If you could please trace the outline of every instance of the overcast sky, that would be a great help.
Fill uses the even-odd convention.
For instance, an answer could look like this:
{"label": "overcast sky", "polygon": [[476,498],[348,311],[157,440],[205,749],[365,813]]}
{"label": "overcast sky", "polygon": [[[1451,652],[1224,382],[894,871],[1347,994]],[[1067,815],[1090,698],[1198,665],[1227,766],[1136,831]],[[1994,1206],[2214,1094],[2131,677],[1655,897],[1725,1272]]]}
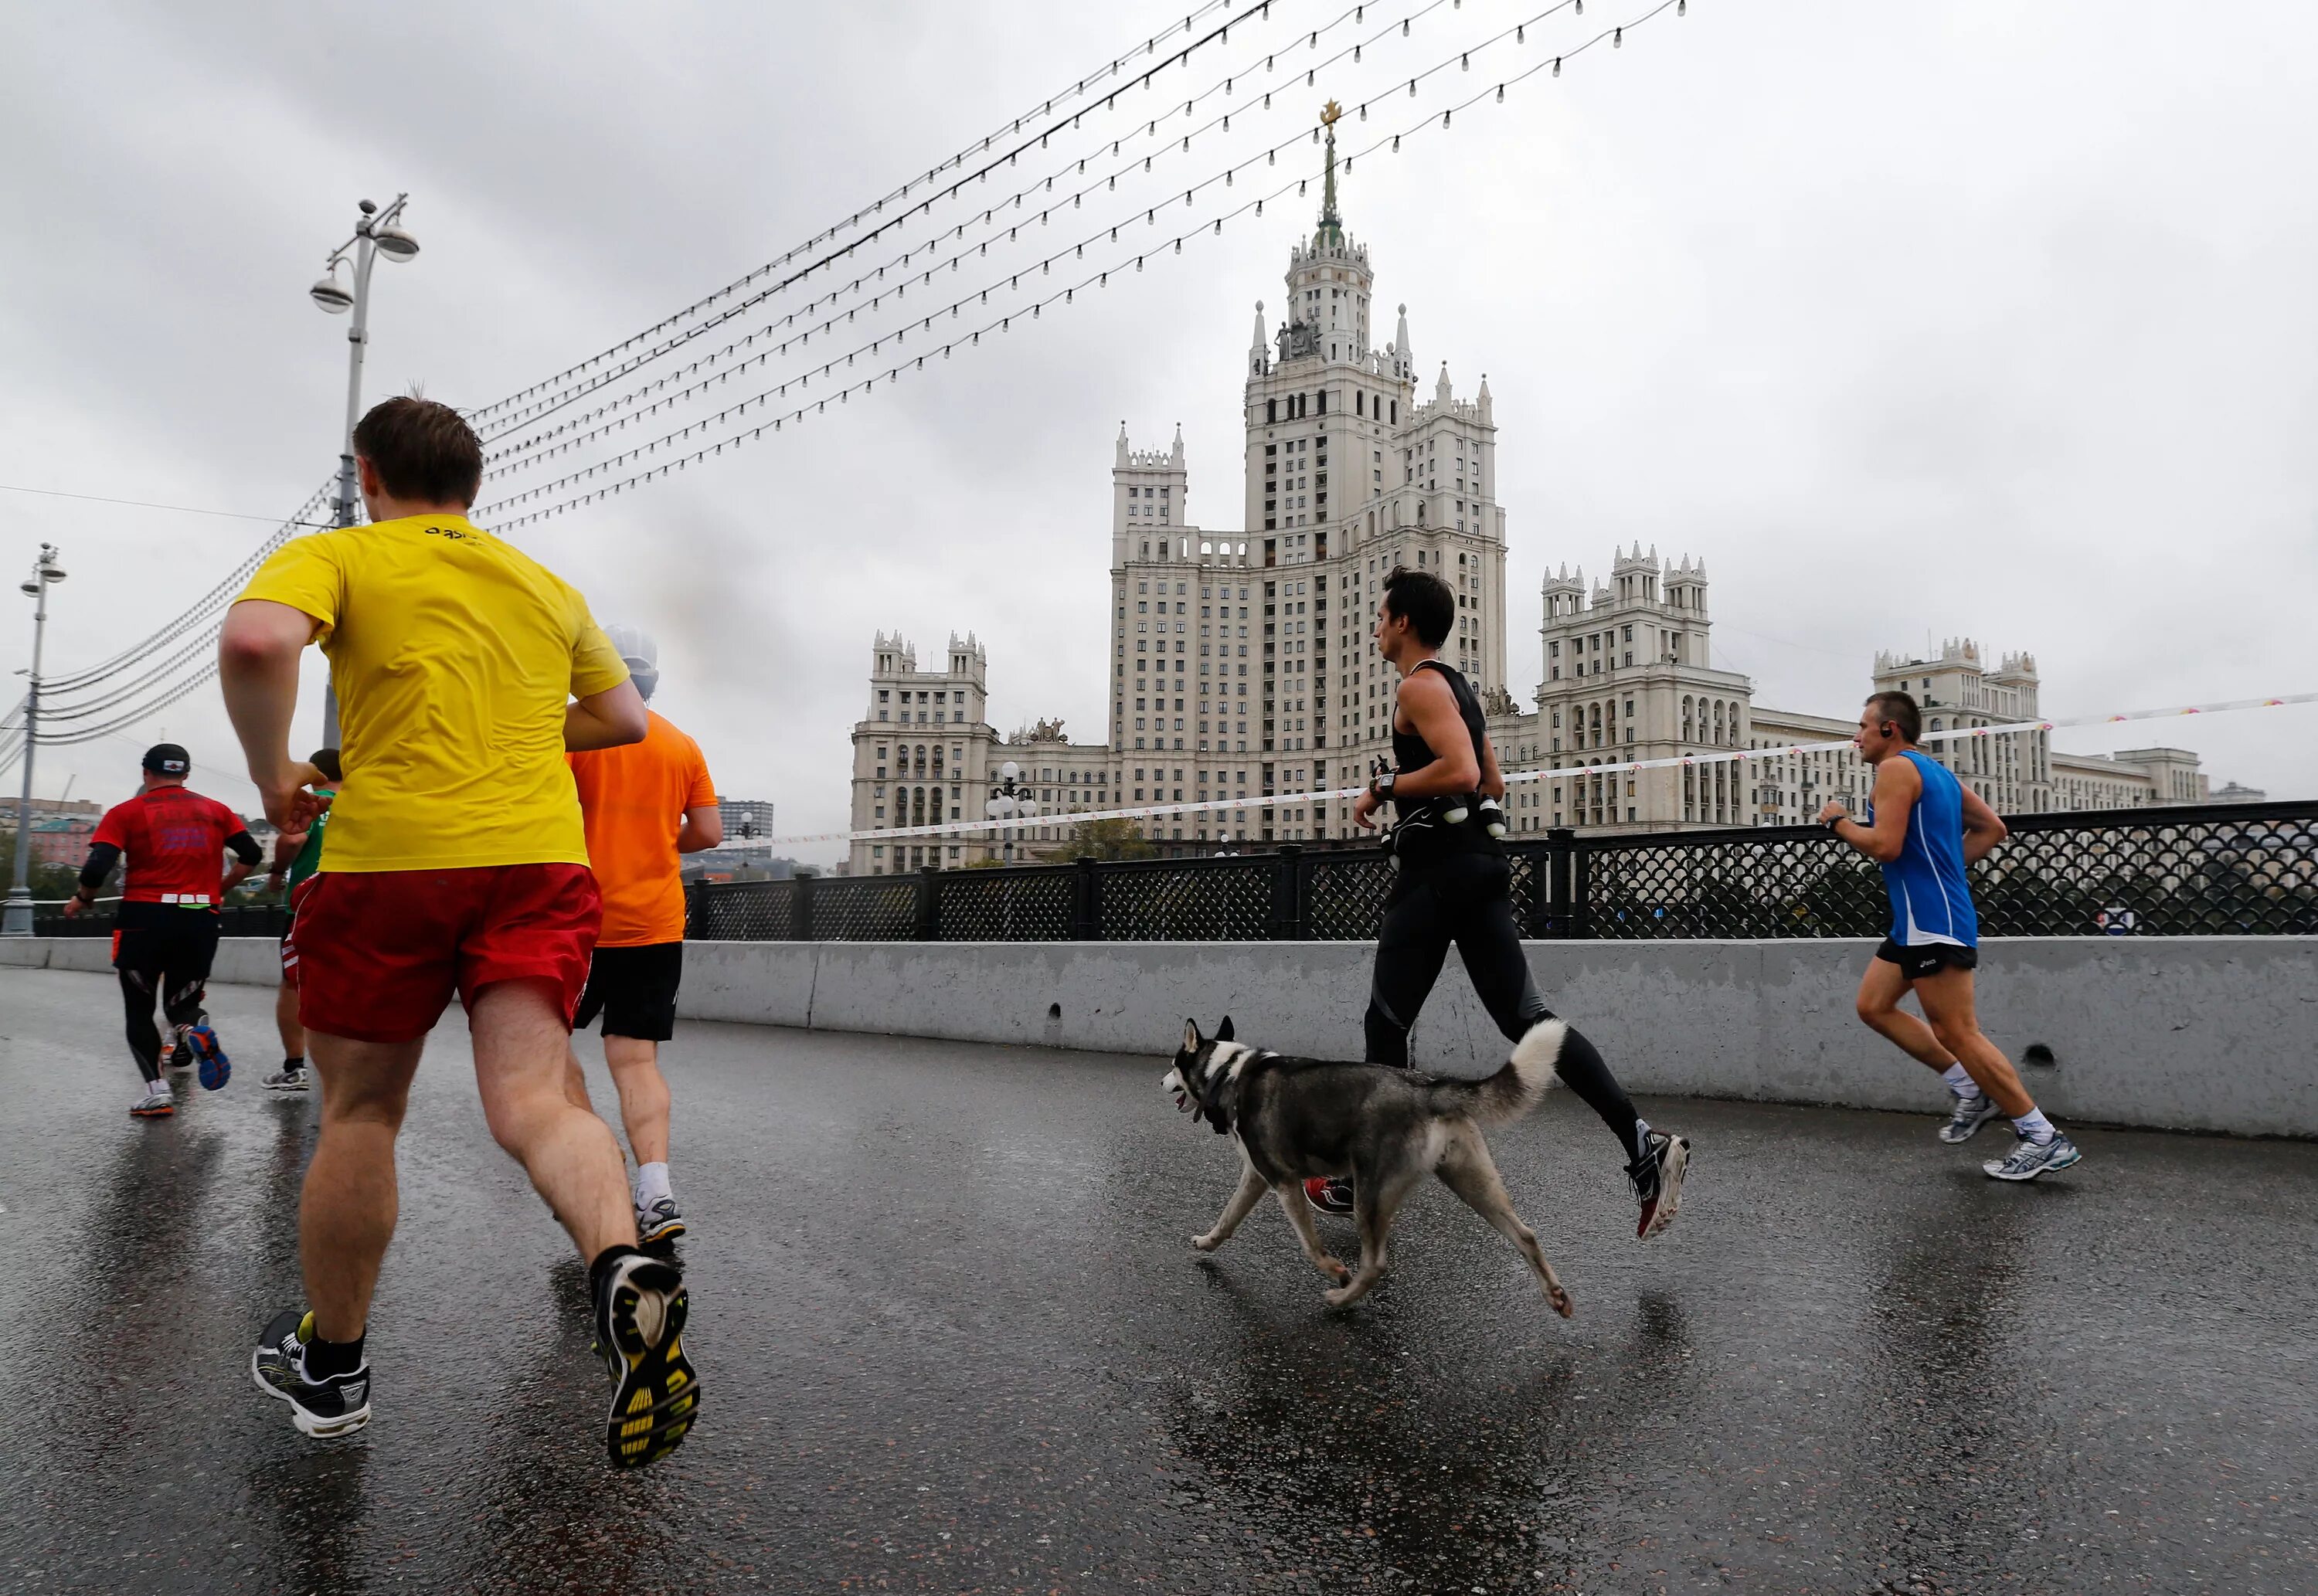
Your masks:
{"label": "overcast sky", "polygon": [[[2124,0],[1858,4],[1855,0],[1702,0],[1438,126],[1437,111],[1650,5],[1595,0],[1407,93],[1392,85],[1543,6],[1462,0],[1260,107],[1235,89],[1234,133],[1160,149],[1149,193],[1178,192],[1163,239],[1313,158],[1308,146],[1185,209],[1180,188],[1305,127],[1325,97],[1377,103],[1347,145],[1433,115],[1430,130],[1348,175],[1342,210],[1376,266],[1379,333],[1405,300],[1424,388],[1444,359],[1460,396],[1489,375],[1508,525],[1514,692],[1533,690],[1541,575],[1636,541],[1709,561],[1717,663],[1753,674],[1760,704],[1849,713],[1876,652],[1958,633],[2036,656],[2051,715],[2315,689],[2318,99],[2307,91],[2318,12],[2277,0],[2214,12]],[[481,406],[621,340],[810,238],[1168,24],[1181,4],[996,5],[13,5],[0,15],[0,483],[282,516],[333,469],[344,399],[346,328],[305,297],[360,199],[409,190],[418,261],[379,270],[367,388]],[[1280,308],[1286,254],[1316,204],[1288,199],[908,379],[632,494],[513,534],[587,592],[600,619],[644,624],[663,645],[660,709],[700,739],[724,794],[777,800],[784,831],[840,827],[874,631],[899,629],[932,661],[952,629],[984,638],[1001,729],[1047,714],[1100,739],[1110,449],[1122,419],[1139,446],[1186,435],[1196,522],[1236,527],[1238,396],[1254,300]],[[0,493],[0,556],[12,585],[40,539],[60,542],[72,576],[54,599],[50,669],[93,662],[174,614],[264,538],[265,524]],[[2318,709],[2291,709],[2062,736],[2083,751],[2170,741],[2278,797],[2318,792]],[[1160,86],[1056,141],[1043,173],[1279,49],[1271,81],[1333,52],[1301,41],[1343,10],[1330,0],[1279,0]],[[39,789],[117,800],[133,785],[136,752],[163,731],[193,746],[202,786],[253,803],[212,686],[132,734],[44,757]],[[1134,180],[1015,246],[1014,271],[1133,203]],[[1423,6],[1405,0],[1328,33],[1331,47]],[[28,614],[0,625],[0,657],[22,664]],[[686,411],[636,423],[606,451],[687,421]],[[764,369],[719,388],[715,406],[764,384]],[[936,287],[986,281],[979,256]]]}

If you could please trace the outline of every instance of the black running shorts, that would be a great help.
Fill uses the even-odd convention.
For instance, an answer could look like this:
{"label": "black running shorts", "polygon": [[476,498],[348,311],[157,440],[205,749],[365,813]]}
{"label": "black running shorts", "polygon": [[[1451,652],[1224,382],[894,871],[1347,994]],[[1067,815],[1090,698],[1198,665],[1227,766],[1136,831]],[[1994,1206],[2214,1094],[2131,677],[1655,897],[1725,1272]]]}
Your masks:
{"label": "black running shorts", "polygon": [[672,1036],[682,970],[683,945],[681,941],[638,946],[597,947],[573,1022],[575,1031],[588,1029],[601,1015],[603,1034],[662,1043]]}
{"label": "black running shorts", "polygon": [[1874,957],[1899,965],[1908,980],[1916,981],[1937,974],[1944,969],[1972,970],[1977,967],[1977,948],[1943,943],[1905,946],[1887,937],[1880,946]]}

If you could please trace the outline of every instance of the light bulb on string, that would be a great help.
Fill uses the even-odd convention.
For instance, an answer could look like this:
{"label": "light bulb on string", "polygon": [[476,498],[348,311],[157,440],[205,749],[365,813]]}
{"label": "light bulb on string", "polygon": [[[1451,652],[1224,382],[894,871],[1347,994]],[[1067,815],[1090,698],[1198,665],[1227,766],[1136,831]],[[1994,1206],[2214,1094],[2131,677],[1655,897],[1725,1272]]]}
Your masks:
{"label": "light bulb on string", "polygon": [[1551,76],[1558,78],[1561,74],[1561,67],[1562,58],[1555,57],[1552,67]]}
{"label": "light bulb on string", "polygon": [[1613,30],[1613,49],[1621,49],[1622,44],[1622,27]]}

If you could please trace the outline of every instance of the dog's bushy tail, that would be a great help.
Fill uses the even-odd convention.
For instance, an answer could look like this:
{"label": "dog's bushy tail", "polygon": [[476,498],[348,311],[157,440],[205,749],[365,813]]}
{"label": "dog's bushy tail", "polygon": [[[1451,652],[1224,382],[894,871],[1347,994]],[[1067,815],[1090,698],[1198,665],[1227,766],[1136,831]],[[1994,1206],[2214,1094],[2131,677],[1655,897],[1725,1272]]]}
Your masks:
{"label": "dog's bushy tail", "polygon": [[1559,1080],[1556,1067],[1569,1028],[1559,1018],[1547,1018],[1534,1025],[1514,1047],[1509,1062],[1501,1071],[1477,1084],[1474,1116],[1484,1123],[1500,1123],[1520,1117],[1532,1110]]}

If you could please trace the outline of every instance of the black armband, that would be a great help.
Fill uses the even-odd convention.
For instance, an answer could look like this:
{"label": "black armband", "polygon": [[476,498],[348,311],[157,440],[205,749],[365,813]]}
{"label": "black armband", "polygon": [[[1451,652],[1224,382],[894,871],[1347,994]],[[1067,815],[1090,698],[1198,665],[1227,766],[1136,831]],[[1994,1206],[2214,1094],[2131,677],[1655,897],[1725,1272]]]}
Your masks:
{"label": "black armband", "polygon": [[225,839],[225,847],[244,865],[254,868],[264,856],[260,846],[245,828]]}
{"label": "black armband", "polygon": [[112,843],[93,843],[87,859],[78,875],[78,882],[84,896],[93,895],[103,883],[121,857],[121,848]]}

